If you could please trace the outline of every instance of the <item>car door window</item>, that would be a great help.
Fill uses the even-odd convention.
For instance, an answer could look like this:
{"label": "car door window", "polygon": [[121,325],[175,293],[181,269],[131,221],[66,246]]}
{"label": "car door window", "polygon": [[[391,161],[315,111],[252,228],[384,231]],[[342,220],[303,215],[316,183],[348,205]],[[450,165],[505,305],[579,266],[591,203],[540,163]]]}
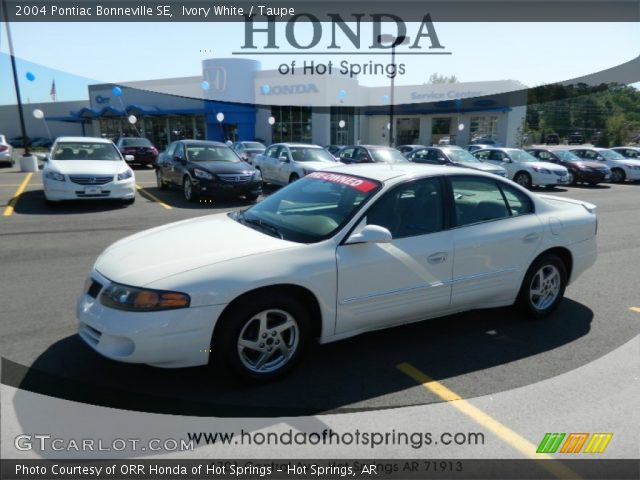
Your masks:
{"label": "car door window", "polygon": [[495,150],[490,152],[488,159],[489,157],[489,160],[498,161],[503,161],[506,159],[506,155],[503,152]]}
{"label": "car door window", "polygon": [[175,143],[171,143],[167,148],[165,153],[169,159],[172,159],[174,155],[177,144]]}
{"label": "car door window", "polygon": [[473,152],[473,155],[480,160],[489,160],[489,156],[491,152],[492,151],[487,151],[475,150],[477,151]]}
{"label": "car door window", "polygon": [[273,158],[277,158],[278,156],[277,154],[280,147],[278,146],[273,146],[271,147],[270,147],[266,150],[265,155],[267,157]]}
{"label": "car door window", "polygon": [[366,214],[367,224],[383,226],[390,231],[394,239],[426,234],[440,231],[444,228],[443,201],[443,191],[439,179],[434,177],[404,184],[387,193],[372,206]]}
{"label": "car door window", "polygon": [[499,184],[510,211],[511,216],[518,216],[533,213],[534,209],[531,199],[524,193],[502,182],[499,183]]}
{"label": "car door window", "polygon": [[356,149],[354,148],[344,148],[340,153],[340,158],[343,158],[349,160],[353,159],[353,155]]}
{"label": "car door window", "polygon": [[634,150],[625,150],[623,155],[629,158],[637,159],[638,157],[638,152],[637,152]]}
{"label": "car door window", "polygon": [[372,161],[370,156],[366,149],[362,148],[358,148],[354,153],[354,159],[355,157],[357,163],[368,163]]}
{"label": "car door window", "polygon": [[461,176],[451,178],[451,185],[455,210],[456,225],[460,227],[473,224],[510,217],[510,210],[498,185],[493,179],[473,177]]}

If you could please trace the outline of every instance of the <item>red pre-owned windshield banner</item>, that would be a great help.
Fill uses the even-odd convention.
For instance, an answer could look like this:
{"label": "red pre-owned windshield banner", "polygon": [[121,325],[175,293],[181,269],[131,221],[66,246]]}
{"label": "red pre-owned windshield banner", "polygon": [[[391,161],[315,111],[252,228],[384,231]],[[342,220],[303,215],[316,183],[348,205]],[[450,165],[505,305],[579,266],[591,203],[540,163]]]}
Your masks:
{"label": "red pre-owned windshield banner", "polygon": [[359,178],[341,174],[337,174],[325,172],[313,172],[306,176],[309,178],[313,178],[331,182],[334,183],[348,186],[364,193],[366,193],[376,188],[379,185],[375,182]]}

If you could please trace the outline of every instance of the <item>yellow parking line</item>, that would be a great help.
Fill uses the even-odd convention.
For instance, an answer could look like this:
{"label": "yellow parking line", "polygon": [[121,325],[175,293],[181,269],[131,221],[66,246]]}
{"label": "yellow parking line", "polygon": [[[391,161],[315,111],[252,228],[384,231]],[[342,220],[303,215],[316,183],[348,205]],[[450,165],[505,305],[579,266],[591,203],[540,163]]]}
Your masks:
{"label": "yellow parking line", "polygon": [[18,187],[13,197],[9,202],[4,211],[3,216],[11,216],[14,212],[15,207],[17,204],[19,197],[23,192],[31,179],[33,175],[33,172],[29,172],[26,176],[22,182]]}
{"label": "yellow parking line", "polygon": [[630,310],[636,312],[636,313],[640,313],[640,307],[630,307]]}
{"label": "yellow parking line", "polygon": [[141,187],[140,185],[136,184],[136,188],[139,190],[142,195],[155,202],[159,204],[164,208],[168,210],[172,209],[172,207],[161,200]]}
{"label": "yellow parking line", "polygon": [[425,374],[409,363],[404,362],[397,365],[398,369],[419,383],[425,388],[447,402],[451,402],[452,406],[493,433],[506,443],[531,459],[545,461],[539,462],[540,466],[559,478],[566,478],[577,479],[581,478],[578,474],[558,461],[552,460],[552,456],[545,454],[536,454],[537,447],[520,435],[473,405],[445,386]]}

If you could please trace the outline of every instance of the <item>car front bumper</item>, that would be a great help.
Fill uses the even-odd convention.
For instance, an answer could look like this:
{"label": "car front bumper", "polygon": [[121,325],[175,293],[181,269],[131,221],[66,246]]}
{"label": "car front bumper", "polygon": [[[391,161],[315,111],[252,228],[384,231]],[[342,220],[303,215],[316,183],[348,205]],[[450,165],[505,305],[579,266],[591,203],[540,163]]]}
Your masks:
{"label": "car front bumper", "polygon": [[581,182],[596,183],[606,182],[610,181],[610,171],[598,170],[600,171],[591,171],[578,170],[576,173],[577,181]]}
{"label": "car front bumper", "polygon": [[[164,368],[177,368],[204,365],[208,363],[214,325],[226,305],[197,307],[151,312],[133,312],[117,310],[103,306],[98,300],[99,294],[95,298],[85,292],[78,299],[76,307],[76,315],[79,322],[78,333],[82,340],[97,352],[110,359],[121,362],[146,364]],[[91,276],[105,286],[110,282],[93,271]]]}
{"label": "car front bumper", "polygon": [[262,192],[262,180],[252,180],[244,182],[237,182],[209,180],[195,178],[193,184],[195,189],[198,194],[203,196],[210,195],[237,196],[244,195],[260,195]]}
{"label": "car front bumper", "polygon": [[569,177],[568,173],[562,176],[555,174],[556,173],[549,174],[537,172],[532,173],[532,184],[541,186],[556,185],[565,185],[569,184]]}
{"label": "car front bumper", "polygon": [[120,181],[112,181],[103,185],[82,185],[74,183],[69,180],[62,182],[43,177],[44,192],[46,199],[52,201],[75,200],[117,199],[124,200],[134,198],[136,192],[134,177]]}

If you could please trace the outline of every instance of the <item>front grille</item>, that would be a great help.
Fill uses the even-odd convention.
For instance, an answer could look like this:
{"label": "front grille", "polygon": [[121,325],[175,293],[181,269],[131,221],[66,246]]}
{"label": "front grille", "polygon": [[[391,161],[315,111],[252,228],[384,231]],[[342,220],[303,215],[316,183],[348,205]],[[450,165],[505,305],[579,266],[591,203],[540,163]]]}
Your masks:
{"label": "front grille", "polygon": [[103,185],[113,181],[113,176],[69,176],[71,182],[82,185]]}
{"label": "front grille", "polygon": [[110,190],[104,190],[100,192],[102,193],[94,194],[88,194],[83,191],[75,191],[77,197],[80,198],[98,198],[109,197],[110,195]]}
{"label": "front grille", "polygon": [[98,282],[97,281],[92,279],[92,282],[87,292],[87,294],[93,298],[97,298],[99,293],[103,286]]}
{"label": "front grille", "polygon": [[244,183],[250,181],[253,175],[251,174],[216,174],[220,179],[227,182],[240,183]]}

